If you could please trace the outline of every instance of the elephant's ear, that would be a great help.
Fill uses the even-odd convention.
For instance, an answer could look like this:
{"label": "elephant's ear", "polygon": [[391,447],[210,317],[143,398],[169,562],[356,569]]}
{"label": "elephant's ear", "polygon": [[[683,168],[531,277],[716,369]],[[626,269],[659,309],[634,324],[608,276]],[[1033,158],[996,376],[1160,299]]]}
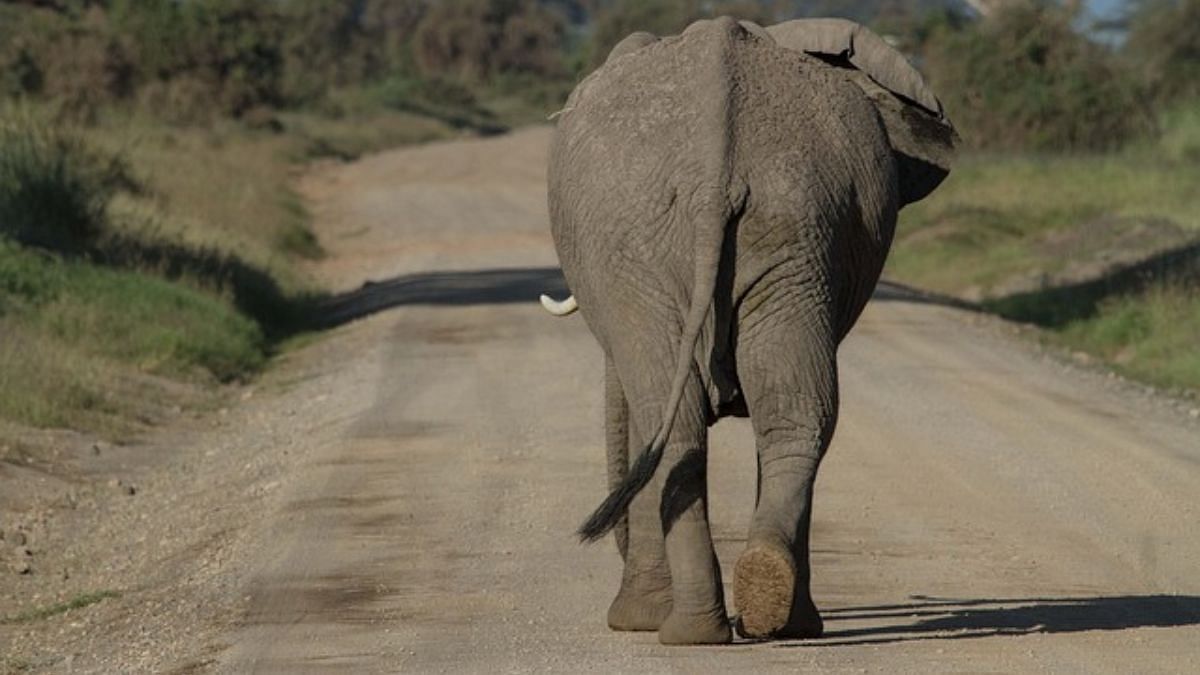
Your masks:
{"label": "elephant's ear", "polygon": [[639,31],[630,34],[624,38],[613,47],[605,61],[606,64],[621,56],[631,53],[649,44],[659,41],[659,37],[648,32]]}
{"label": "elephant's ear", "polygon": [[852,78],[874,102],[886,127],[899,162],[901,196],[904,203],[911,203],[928,195],[948,174],[958,136],[945,114],[940,103],[918,72],[902,55],[879,36],[863,26],[844,19],[808,19],[785,22],[767,28],[766,32],[782,47],[805,52],[836,64],[852,67],[860,75]]}

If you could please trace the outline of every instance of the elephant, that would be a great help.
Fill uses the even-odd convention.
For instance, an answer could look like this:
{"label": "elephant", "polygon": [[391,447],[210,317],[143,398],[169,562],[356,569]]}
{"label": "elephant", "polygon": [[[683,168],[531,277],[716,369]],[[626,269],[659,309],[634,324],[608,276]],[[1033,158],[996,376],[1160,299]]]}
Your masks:
{"label": "elephant", "polygon": [[[695,22],[676,37],[634,33],[616,45],[603,65],[577,85],[557,119],[548,159],[548,195],[552,237],[572,297],[562,303],[543,297],[546,308],[561,316],[578,310],[605,355],[605,431],[609,495],[578,531],[583,541],[594,541],[614,530],[625,571],[607,617],[612,630],[656,630],[663,644],[711,644],[731,642],[734,630],[749,639],[819,638],[824,628],[810,591],[809,532],[816,470],[832,438],[838,415],[837,347],[859,317],[881,274],[901,206],[924,198],[947,176],[958,136],[937,99],[904,57],[868,29],[839,19],[791,21],[767,27],[723,17]],[[734,622],[730,624],[708,522],[706,464],[708,427],[724,416],[750,417],[758,461],[756,504],[745,547],[733,569]]]}

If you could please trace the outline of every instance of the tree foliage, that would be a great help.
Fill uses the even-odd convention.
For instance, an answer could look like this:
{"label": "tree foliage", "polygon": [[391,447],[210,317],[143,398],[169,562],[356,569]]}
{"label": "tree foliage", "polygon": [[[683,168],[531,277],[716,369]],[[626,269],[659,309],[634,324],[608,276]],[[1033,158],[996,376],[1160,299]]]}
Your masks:
{"label": "tree foliage", "polygon": [[[413,110],[475,110],[459,101],[486,87],[503,95],[519,94],[551,109],[569,83],[603,62],[614,44],[633,31],[676,34],[694,20],[726,14],[767,24],[801,14],[828,13],[834,2],[799,3],[788,0],[111,0],[0,0],[0,96],[47,97],[84,116],[111,102],[132,101],[164,117],[185,121],[219,115],[241,115],[262,107],[302,106],[321,102],[330,92],[350,88],[386,92],[387,105]],[[1007,0],[985,20],[945,8],[955,0],[857,0],[832,13],[872,19],[924,70],[969,144],[979,148],[1092,150],[1113,147],[1151,128],[1156,106],[1200,99],[1200,0],[1140,0],[1131,16],[1128,42],[1121,50],[1091,40],[1077,30],[1079,4],[1040,0]]]}
{"label": "tree foliage", "polygon": [[965,22],[941,21],[925,33],[922,47],[923,63],[934,90],[939,93],[948,112],[970,145],[981,148],[1051,150],[1100,150],[1115,147],[1131,137],[1151,129],[1154,121],[1140,85],[1121,67],[1112,51],[1081,36],[1072,26],[1073,12],[1058,6],[1031,2],[1011,2],[986,20]]}
{"label": "tree foliage", "polygon": [[561,16],[546,9],[531,0],[448,0],[431,6],[416,28],[413,40],[414,58],[422,73],[428,75],[451,75],[467,81],[479,81],[503,72],[528,73],[545,76],[560,76],[564,71],[563,48],[565,24]]}
{"label": "tree foliage", "polygon": [[1126,53],[1132,66],[1147,84],[1159,103],[1200,99],[1200,0],[1146,0],[1134,12],[1125,48]]}
{"label": "tree foliage", "polygon": [[609,3],[600,3],[594,14],[592,37],[586,48],[585,62],[588,70],[594,69],[604,62],[612,48],[623,38],[636,31],[644,31],[659,35],[670,35],[679,33],[691,23],[699,19],[726,15],[739,19],[746,19],[765,25],[773,23],[780,15],[778,2],[764,2],[760,0],[724,0],[717,2],[702,2],[698,0],[616,0]]}

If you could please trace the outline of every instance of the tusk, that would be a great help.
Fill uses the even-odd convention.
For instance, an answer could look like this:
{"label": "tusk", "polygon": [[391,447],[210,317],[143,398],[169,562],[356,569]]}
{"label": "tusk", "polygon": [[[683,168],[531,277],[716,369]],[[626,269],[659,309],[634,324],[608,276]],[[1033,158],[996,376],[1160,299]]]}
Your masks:
{"label": "tusk", "polygon": [[547,295],[544,294],[540,296],[541,304],[548,312],[556,316],[566,316],[571,314],[578,310],[578,303],[573,295],[562,301],[557,301]]}

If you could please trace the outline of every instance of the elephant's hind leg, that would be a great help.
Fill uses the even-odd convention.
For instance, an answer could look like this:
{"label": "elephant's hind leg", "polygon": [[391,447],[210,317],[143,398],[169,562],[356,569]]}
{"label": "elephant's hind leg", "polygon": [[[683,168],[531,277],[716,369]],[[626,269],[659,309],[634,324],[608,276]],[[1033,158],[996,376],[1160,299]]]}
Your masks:
{"label": "elephant's hind leg", "polygon": [[[628,409],[615,364],[610,356],[606,356],[605,371],[605,422],[608,486],[611,491],[620,484],[627,474],[629,467],[629,446],[628,442],[629,430]],[[628,519],[625,515],[614,528],[614,534],[619,552],[623,560],[627,559],[628,544]]]}
{"label": "elephant's hind leg", "polygon": [[[672,605],[670,572],[666,560],[665,545],[658,519],[655,495],[648,488],[631,503],[629,512],[614,529],[618,547],[625,565],[620,589],[608,611],[607,620],[611,629],[619,631],[657,631],[670,613]],[[629,466],[629,437],[630,429],[629,408],[613,358],[606,359],[605,403],[609,488],[614,488],[624,478]]]}
{"label": "elephant's hind leg", "polygon": [[[660,641],[666,644],[709,644],[730,642],[732,634],[725,608],[720,574],[707,521],[706,467],[707,401],[697,373],[687,382],[677,418],[654,478],[632,502],[629,512],[629,543],[622,589],[610,612],[610,626],[616,609],[644,611],[648,606],[668,610],[658,627]],[[669,371],[662,373],[622,373],[629,405],[633,446],[640,453],[658,431],[667,398],[662,383],[669,380]],[[659,605],[657,590],[646,596],[645,575],[649,571],[651,579],[660,579],[658,550],[665,554],[669,603]],[[674,362],[666,345],[662,358],[633,360],[644,369],[646,364]],[[639,344],[643,357],[651,346]]]}
{"label": "elephant's hind leg", "polygon": [[759,460],[758,499],[746,548],[735,566],[733,591],[739,634],[749,638],[808,638],[821,636],[823,625],[810,593],[809,536],[813,488],[818,465],[832,435],[837,414],[836,350],[825,313],[790,312],[769,322],[759,322],[755,331],[743,336],[738,347],[739,370],[755,432]]}

